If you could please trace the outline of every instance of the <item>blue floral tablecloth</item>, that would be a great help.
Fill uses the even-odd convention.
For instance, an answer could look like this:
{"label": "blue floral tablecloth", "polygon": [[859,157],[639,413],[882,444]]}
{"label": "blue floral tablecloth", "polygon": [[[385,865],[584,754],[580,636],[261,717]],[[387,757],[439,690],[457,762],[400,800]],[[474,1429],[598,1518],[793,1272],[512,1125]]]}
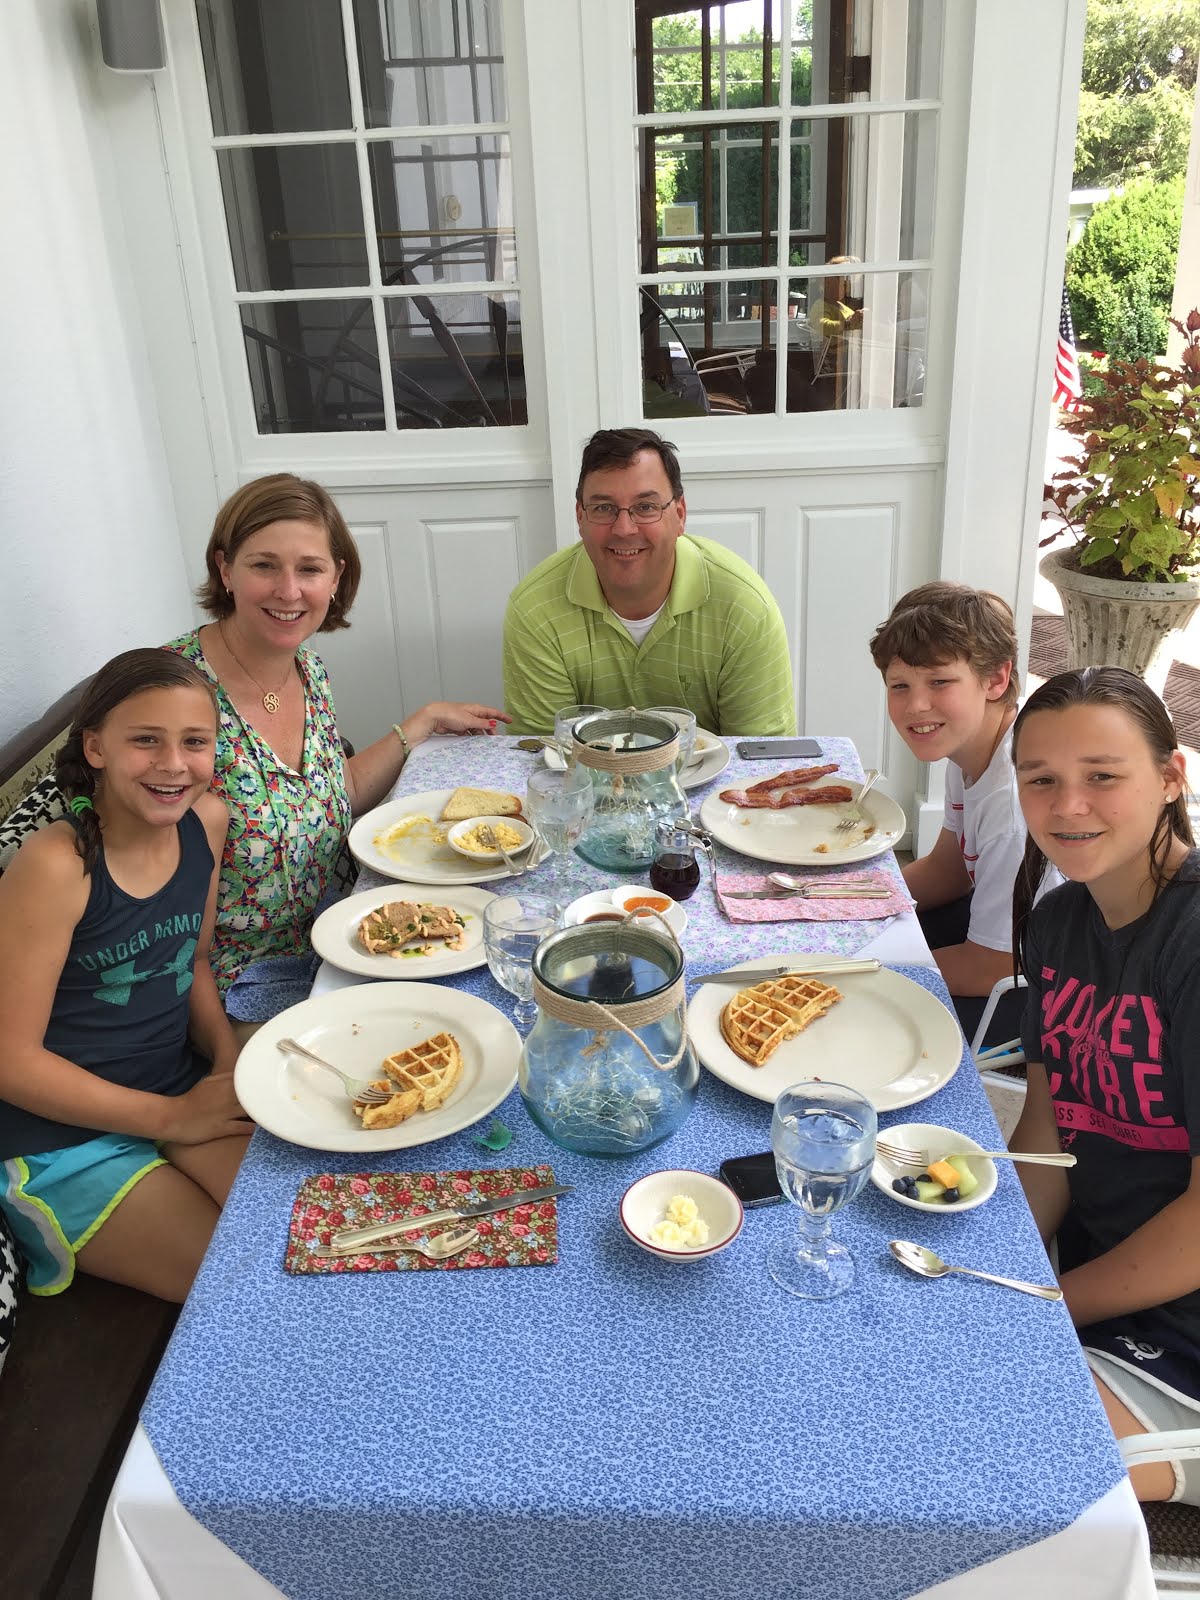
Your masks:
{"label": "blue floral tablecloth", "polygon": [[[633,1179],[667,1165],[714,1171],[722,1158],[768,1147],[770,1108],[704,1075],[694,1115],[668,1143],[641,1157],[611,1162],[571,1155],[549,1144],[513,1093],[499,1111],[516,1136],[494,1165],[549,1163],[576,1191],[559,1202],[559,1264],[542,1271],[289,1276],[281,1269],[292,1201],[307,1174],[360,1170],[363,1158],[308,1152],[258,1132],[144,1410],[144,1426],[184,1507],[293,1600],[358,1600],[364,1596],[475,1600],[895,1600],[1061,1530],[1121,1479],[1122,1470],[1065,1309],[960,1277],[934,1283],[908,1275],[886,1252],[890,1236],[915,1237],[954,1261],[1047,1282],[1049,1267],[1010,1166],[1002,1165],[994,1198],[973,1212],[930,1217],[905,1210],[871,1187],[835,1223],[859,1263],[856,1290],[829,1304],[800,1303],[776,1288],[763,1263],[767,1242],[798,1225],[786,1205],[748,1211],[742,1234],[725,1253],[685,1267],[662,1262],[631,1245],[618,1225],[618,1198]],[[970,1061],[919,1110],[881,1117],[884,1125],[920,1115],[995,1142],[1000,1136]],[[752,953],[759,929],[720,927],[698,897],[687,940],[696,974]],[[469,1131],[420,1149],[429,1170],[485,1164]],[[407,777],[410,792],[454,781],[440,750]],[[506,1005],[486,969],[451,981]],[[947,1000],[938,974],[914,967],[905,975]],[[777,950],[793,930],[764,925]]]}

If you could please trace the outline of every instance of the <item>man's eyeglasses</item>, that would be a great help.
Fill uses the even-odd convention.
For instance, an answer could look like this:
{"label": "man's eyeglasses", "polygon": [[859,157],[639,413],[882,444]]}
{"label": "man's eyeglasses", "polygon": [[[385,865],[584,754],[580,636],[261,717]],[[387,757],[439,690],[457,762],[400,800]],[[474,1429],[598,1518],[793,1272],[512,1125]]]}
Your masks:
{"label": "man's eyeglasses", "polygon": [[654,524],[661,520],[666,509],[679,497],[674,496],[664,504],[653,500],[640,500],[627,507],[620,507],[609,501],[600,501],[584,504],[582,508],[588,521],[595,525],[608,526],[615,524],[623,511],[627,511],[634,523],[640,525]]}

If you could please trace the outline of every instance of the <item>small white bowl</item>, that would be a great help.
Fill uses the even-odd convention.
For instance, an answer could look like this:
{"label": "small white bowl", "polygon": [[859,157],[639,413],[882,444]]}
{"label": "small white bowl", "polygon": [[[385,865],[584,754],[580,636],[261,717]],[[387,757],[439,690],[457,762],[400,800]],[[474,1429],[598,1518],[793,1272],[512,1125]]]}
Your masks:
{"label": "small white bowl", "polygon": [[520,836],[520,844],[507,847],[510,856],[515,856],[527,850],[533,842],[535,831],[526,823],[517,817],[479,816],[455,823],[448,832],[447,840],[458,853],[470,860],[486,863],[502,862],[502,857],[498,851],[477,851],[465,847],[459,842],[464,835],[482,824],[490,825],[494,829],[501,824],[516,831]]}
{"label": "small white bowl", "polygon": [[[620,1204],[620,1221],[625,1233],[637,1246],[667,1262],[686,1263],[710,1256],[726,1248],[737,1236],[743,1226],[744,1214],[740,1200],[723,1182],[707,1174],[687,1169],[670,1169],[652,1173],[635,1182],[625,1191]],[[668,1205],[675,1195],[689,1195],[696,1203],[700,1216],[709,1226],[708,1244],[692,1249],[665,1246],[651,1242],[649,1235],[654,1226],[665,1218]]]}
{"label": "small white bowl", "polygon": [[[666,904],[661,908],[660,914],[677,937],[681,936],[687,925],[687,915],[681,905],[647,885],[631,885],[612,891],[611,904],[625,912],[630,900],[649,897]],[[644,919],[647,926],[658,926],[656,918],[649,917]]]}
{"label": "small white bowl", "polygon": [[612,891],[606,889],[592,892],[578,898],[567,906],[563,916],[563,926],[579,925],[593,916],[597,916],[599,920],[608,921],[615,925],[618,916],[624,917],[613,904]]}
{"label": "small white bowl", "polygon": [[[918,1176],[913,1167],[897,1165],[877,1153],[871,1172],[871,1181],[893,1201],[916,1210],[950,1216],[974,1209],[986,1202],[997,1188],[996,1162],[982,1156],[972,1158],[969,1164],[980,1185],[969,1198],[948,1204],[941,1201],[921,1201],[898,1193],[891,1188],[894,1179],[903,1175]],[[973,1140],[960,1132],[942,1126],[922,1123],[910,1123],[889,1127],[878,1136],[901,1145],[928,1151],[934,1161],[946,1152],[955,1154],[981,1151],[981,1147]]]}

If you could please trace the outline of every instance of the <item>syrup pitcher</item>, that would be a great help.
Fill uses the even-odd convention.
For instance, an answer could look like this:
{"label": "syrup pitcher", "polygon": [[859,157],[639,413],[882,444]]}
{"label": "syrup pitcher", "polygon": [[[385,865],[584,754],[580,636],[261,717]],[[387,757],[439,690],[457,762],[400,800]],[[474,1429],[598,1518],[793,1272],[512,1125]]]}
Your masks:
{"label": "syrup pitcher", "polygon": [[689,820],[665,818],[656,823],[653,860],[649,874],[649,882],[654,889],[678,902],[688,899],[700,884],[699,852],[707,857],[711,876],[716,871],[712,843],[707,833]]}

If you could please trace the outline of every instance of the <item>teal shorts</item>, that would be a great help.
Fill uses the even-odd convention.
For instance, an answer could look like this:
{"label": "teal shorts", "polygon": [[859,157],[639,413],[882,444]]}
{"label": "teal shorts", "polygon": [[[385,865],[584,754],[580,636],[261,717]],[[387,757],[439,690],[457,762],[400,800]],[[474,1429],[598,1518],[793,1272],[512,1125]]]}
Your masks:
{"label": "teal shorts", "polygon": [[148,1173],[165,1162],[152,1140],[115,1134],[103,1134],[80,1144],[31,1156],[10,1158],[0,1163],[0,1204],[27,1264],[27,1286],[33,1294],[52,1295],[62,1291],[73,1281],[76,1253],[83,1248],[130,1190]]}

